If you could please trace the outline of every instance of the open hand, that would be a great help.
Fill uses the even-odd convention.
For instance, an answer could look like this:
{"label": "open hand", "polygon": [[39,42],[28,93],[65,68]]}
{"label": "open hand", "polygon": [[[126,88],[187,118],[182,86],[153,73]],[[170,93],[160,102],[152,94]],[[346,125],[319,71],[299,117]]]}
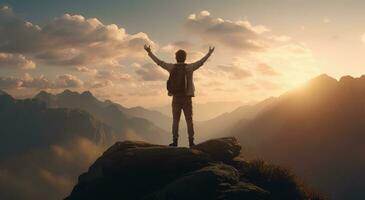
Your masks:
{"label": "open hand", "polygon": [[212,54],[214,51],[215,47],[213,46],[209,46],[209,54]]}
{"label": "open hand", "polygon": [[151,52],[151,48],[150,45],[145,44],[144,47],[144,48],[148,53]]}

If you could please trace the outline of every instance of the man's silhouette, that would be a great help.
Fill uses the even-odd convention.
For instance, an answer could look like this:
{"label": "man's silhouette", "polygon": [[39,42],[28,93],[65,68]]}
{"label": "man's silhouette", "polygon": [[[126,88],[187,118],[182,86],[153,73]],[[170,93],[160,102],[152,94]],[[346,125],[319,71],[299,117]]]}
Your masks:
{"label": "man's silhouette", "polygon": [[152,52],[150,46],[145,45],[144,48],[148,53],[148,54],[155,63],[170,73],[169,79],[167,83],[168,95],[173,96],[172,105],[173,123],[172,127],[173,141],[169,146],[178,146],[178,131],[181,112],[183,109],[187,125],[189,138],[189,146],[194,146],[194,131],[192,115],[192,97],[194,97],[194,93],[195,89],[193,79],[193,72],[203,65],[214,51],[214,47],[209,47],[209,51],[203,58],[196,62],[189,64],[185,63],[186,57],[186,51],[179,49],[175,54],[177,63],[173,64],[171,63],[167,63],[157,58]]}

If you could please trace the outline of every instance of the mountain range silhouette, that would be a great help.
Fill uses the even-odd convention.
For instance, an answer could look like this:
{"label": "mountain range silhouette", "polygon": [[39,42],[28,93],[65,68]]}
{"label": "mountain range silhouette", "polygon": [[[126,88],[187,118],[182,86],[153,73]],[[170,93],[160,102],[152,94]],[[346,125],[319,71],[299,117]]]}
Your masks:
{"label": "mountain range silhouette", "polygon": [[164,129],[157,126],[152,122],[157,120],[163,122],[158,124],[162,126],[168,126],[163,124],[169,123],[169,118],[158,112],[149,110],[139,107],[127,108],[120,105],[109,100],[105,101],[99,101],[91,92],[87,91],[80,93],[66,90],[63,92],[55,95],[42,91],[33,98],[37,100],[45,103],[47,107],[56,108],[60,108],[81,109],[91,114],[97,119],[111,127],[114,132],[116,133],[117,139],[138,139],[153,142],[167,142],[167,135],[169,135]]}
{"label": "mountain range silhouette", "polygon": [[47,146],[51,144],[60,144],[74,137],[81,137],[89,139],[94,142],[101,145],[110,145],[115,139],[115,135],[111,128],[101,122],[85,111],[78,109],[56,108],[47,108],[45,104],[33,99],[17,100],[3,92],[0,96],[0,119],[1,123],[0,130],[1,135],[0,148],[0,158],[2,159],[17,155],[31,150],[35,148],[39,148]]}
{"label": "mountain range silhouette", "polygon": [[362,155],[365,138],[365,75],[358,78],[347,76],[342,77],[339,81],[327,75],[322,75],[313,79],[303,86],[283,94],[261,111],[252,120],[242,120],[231,128],[231,134],[237,137],[245,148],[249,148],[256,156],[272,162],[292,169],[307,181],[320,190],[332,195],[333,199],[364,199],[365,196],[361,188],[365,188],[365,184],[358,180],[365,178],[365,159]]}
{"label": "mountain range silhouette", "polygon": [[[291,169],[313,187],[330,195],[334,199],[365,199],[362,190],[365,186],[361,181],[364,177],[365,159],[363,153],[365,126],[365,76],[357,78],[345,76],[338,80],[324,74],[313,79],[301,86],[276,97],[269,98],[254,105],[242,106],[231,112],[225,113],[213,119],[196,123],[197,141],[202,141],[212,138],[234,136],[242,146],[242,154],[247,162],[253,158],[258,158]],[[0,175],[5,176],[0,182],[0,198],[7,199],[18,197],[17,199],[36,198],[60,199],[65,196],[74,185],[73,179],[83,171],[107,148],[116,141],[133,140],[141,140],[158,144],[167,144],[171,136],[167,130],[171,120],[167,115],[141,107],[128,108],[108,100],[100,101],[88,91],[81,93],[66,90],[58,94],[51,94],[43,91],[30,99],[15,99],[4,91],[0,91],[0,135],[2,139],[0,143]],[[27,191],[23,188],[32,188],[33,193],[25,193],[19,198],[16,188]],[[80,141],[80,149],[73,149],[66,153],[67,149],[72,147],[74,141]],[[74,169],[61,166],[65,158]],[[91,156],[84,156],[89,150],[99,149]],[[38,172],[46,169],[51,175],[42,173],[39,178]],[[74,151],[78,152],[76,158],[69,159]],[[65,189],[57,189],[60,181]],[[67,177],[67,183],[63,177]]]}

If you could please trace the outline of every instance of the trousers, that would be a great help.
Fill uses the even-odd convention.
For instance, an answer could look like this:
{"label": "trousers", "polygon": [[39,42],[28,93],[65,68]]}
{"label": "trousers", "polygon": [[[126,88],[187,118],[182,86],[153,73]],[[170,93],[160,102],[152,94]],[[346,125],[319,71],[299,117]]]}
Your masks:
{"label": "trousers", "polygon": [[192,115],[193,114],[192,109],[192,97],[190,96],[173,96],[172,105],[173,122],[172,127],[173,140],[177,142],[179,135],[179,123],[181,115],[181,111],[183,111],[187,125],[187,129],[189,138],[189,142],[194,140],[194,131]]}

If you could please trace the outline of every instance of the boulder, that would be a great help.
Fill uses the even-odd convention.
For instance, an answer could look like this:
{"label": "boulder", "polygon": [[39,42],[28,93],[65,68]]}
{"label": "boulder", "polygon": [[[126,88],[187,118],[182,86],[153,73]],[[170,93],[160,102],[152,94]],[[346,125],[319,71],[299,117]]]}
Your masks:
{"label": "boulder", "polygon": [[240,183],[240,176],[238,171],[234,168],[228,165],[222,164],[214,164],[198,170],[188,173],[169,184],[151,196],[144,199],[155,200],[168,200],[172,199],[176,200],[195,199],[234,199],[240,197],[252,197],[252,199],[264,199],[268,197],[268,192],[258,187],[251,184]]}
{"label": "boulder", "polygon": [[198,150],[181,147],[178,148],[151,144],[140,142],[125,141],[117,143],[111,147],[90,167],[88,171],[80,176],[78,184],[74,188],[71,195],[68,199],[105,199],[106,195],[110,199],[120,196],[133,199],[141,197],[157,190],[184,174],[201,168],[213,162],[209,155]]}
{"label": "boulder", "polygon": [[209,140],[192,147],[194,149],[196,149],[206,153],[210,155],[214,160],[226,162],[231,160],[239,155],[241,150],[241,146],[238,142],[236,138],[232,137],[223,137],[225,138],[213,139]]}

